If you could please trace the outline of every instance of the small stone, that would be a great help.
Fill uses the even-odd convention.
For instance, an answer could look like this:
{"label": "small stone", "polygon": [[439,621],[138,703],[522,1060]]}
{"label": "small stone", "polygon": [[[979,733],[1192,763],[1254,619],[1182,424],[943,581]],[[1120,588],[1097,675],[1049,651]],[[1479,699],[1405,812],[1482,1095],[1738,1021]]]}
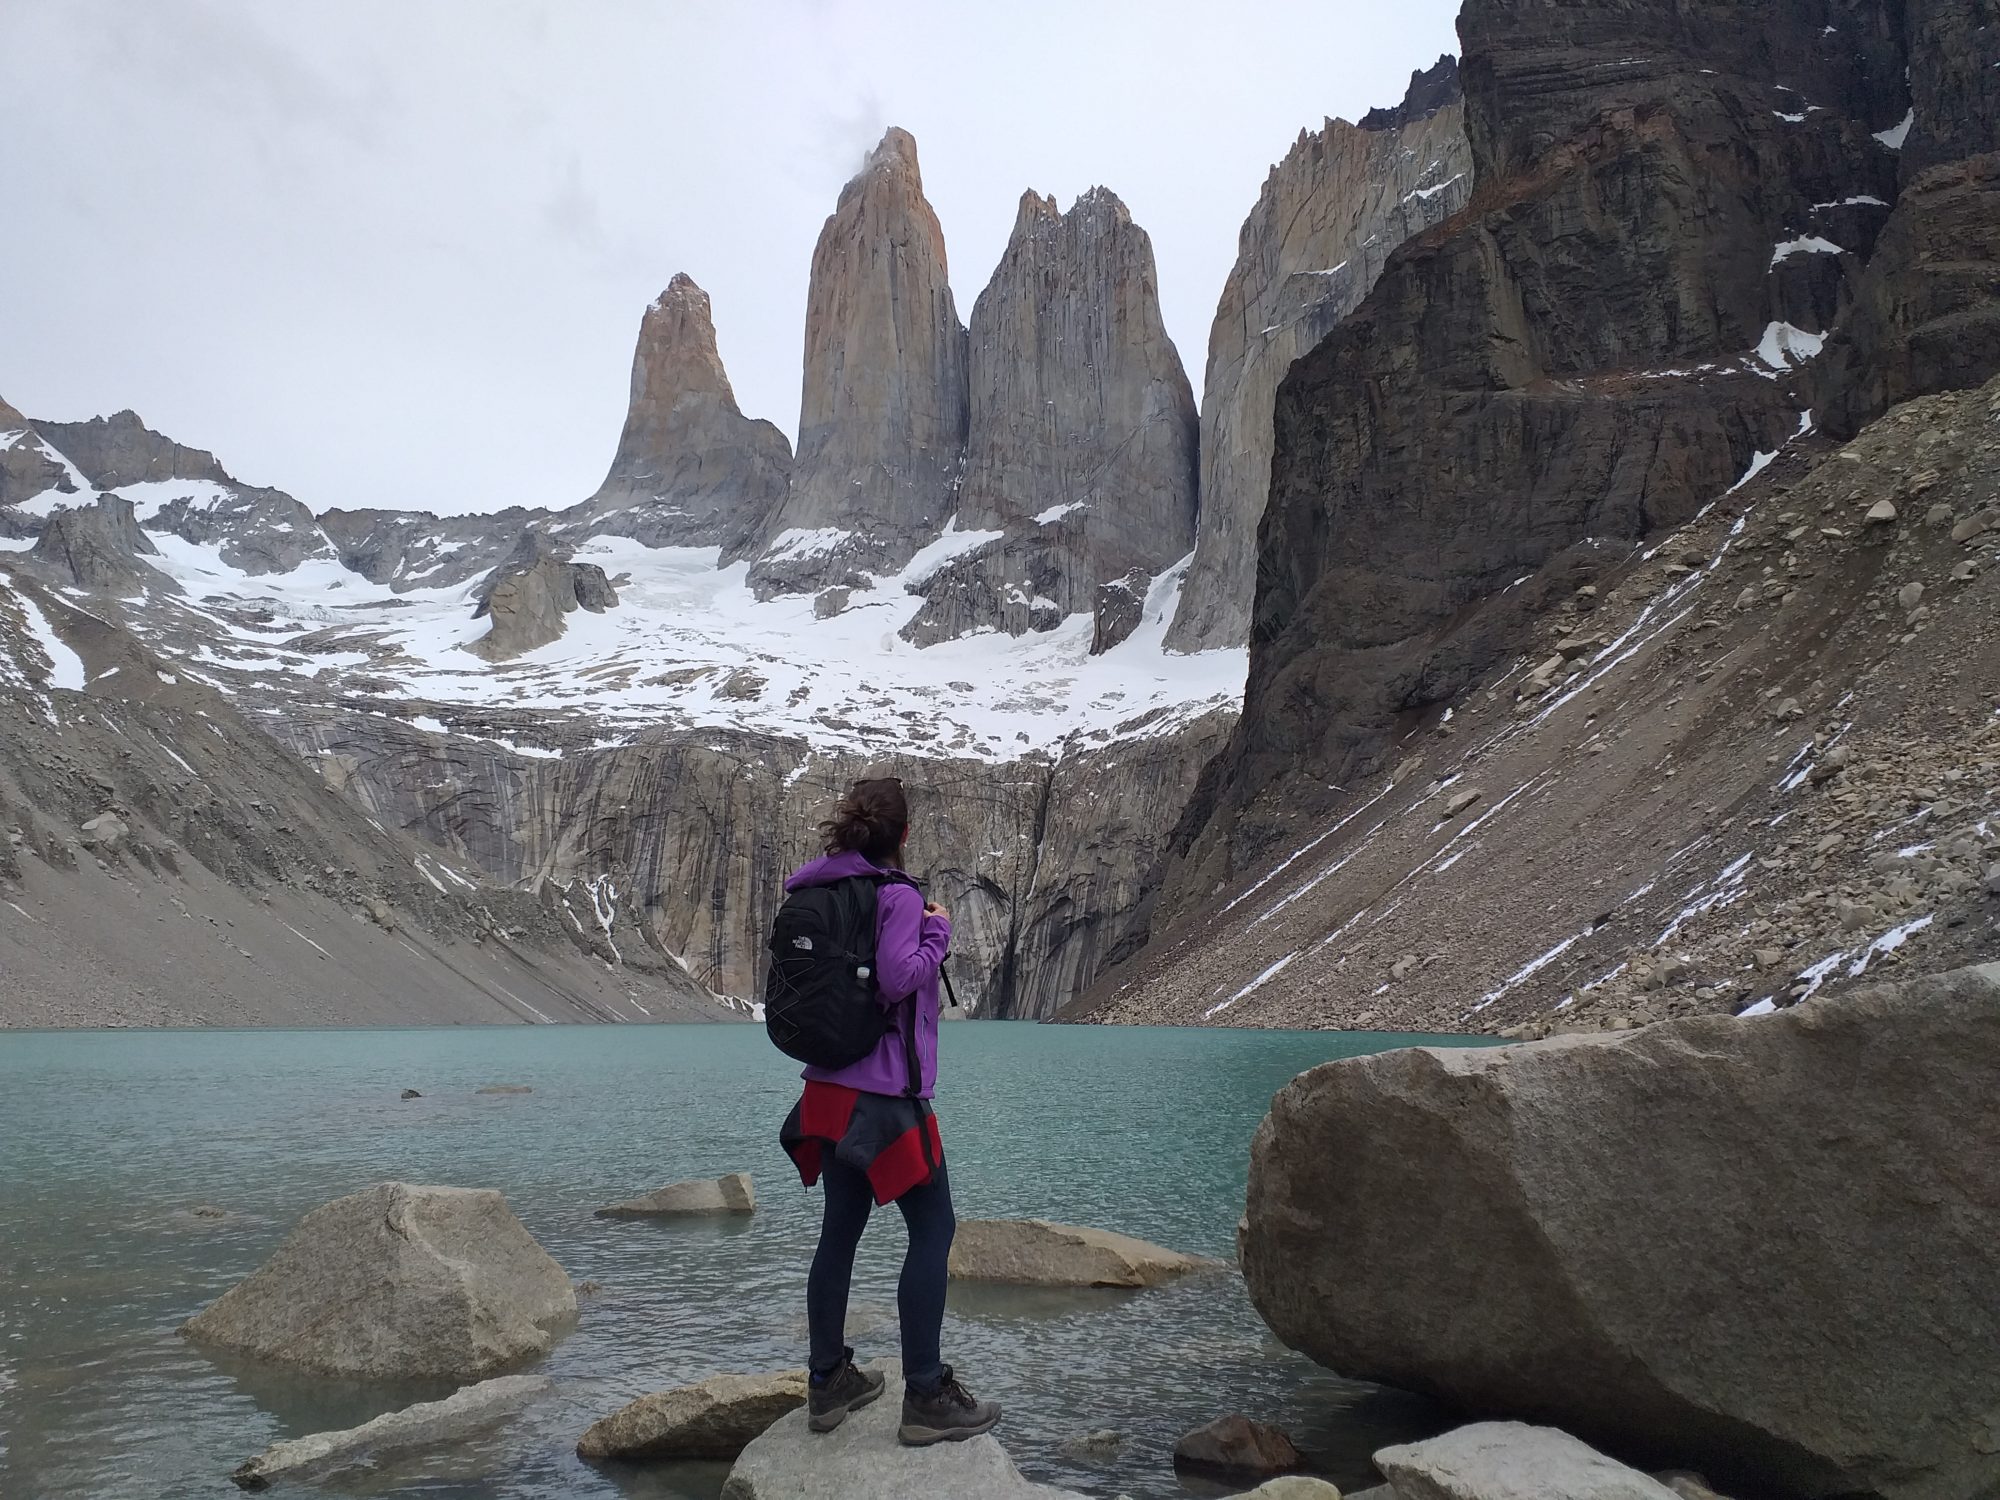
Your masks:
{"label": "small stone", "polygon": [[1925,524],[1934,529],[1942,529],[1952,526],[1955,522],[1955,513],[1949,504],[1938,503],[1931,506],[1926,516]]}
{"label": "small stone", "polygon": [[1458,793],[1449,798],[1444,808],[1443,819],[1448,820],[1456,817],[1481,800],[1483,796],[1483,791],[1474,789]]}
{"label": "small stone", "polygon": [[1753,958],[1758,969],[1773,969],[1783,964],[1785,956],[1783,950],[1772,948],[1760,948],[1756,952]]}
{"label": "small stone", "polygon": [[[1285,1475],[1265,1482],[1243,1496],[1241,1500],[1342,1500],[1342,1492],[1330,1482],[1309,1475]],[[1356,1495],[1351,1500],[1398,1500],[1393,1491],[1385,1485]]]}
{"label": "small stone", "polygon": [[1925,586],[1919,582],[1912,582],[1904,586],[1898,593],[1898,605],[1907,614],[1916,610],[1923,600],[1925,593]]}
{"label": "small stone", "polygon": [[1899,515],[1897,508],[1891,501],[1882,500],[1875,503],[1866,514],[1865,521],[1869,526],[1880,526],[1893,524],[1897,522]]}
{"label": "small stone", "polygon": [[1111,1467],[1116,1463],[1126,1445],[1126,1436],[1121,1432],[1110,1429],[1096,1429],[1065,1439],[1058,1447],[1058,1455],[1070,1461],[1092,1467]]}
{"label": "small stone", "polygon": [[1771,710],[1772,717],[1781,722],[1789,722],[1803,717],[1804,711],[1796,698],[1786,698]]}
{"label": "small stone", "polygon": [[1756,585],[1751,585],[1744,588],[1735,602],[1735,608],[1740,611],[1751,609],[1759,603],[1760,591]]}
{"label": "small stone", "polygon": [[1971,541],[1982,535],[1992,524],[1991,518],[1985,512],[1960,521],[1954,525],[1951,535],[1954,542],[1962,545]]}
{"label": "small stone", "polygon": [[416,1099],[423,1097],[420,1091],[407,1088],[400,1093],[400,1098],[404,1100]]}
{"label": "small stone", "polygon": [[1406,979],[1420,967],[1420,959],[1415,955],[1404,955],[1396,960],[1390,967],[1390,976],[1393,982],[1400,982]]}
{"label": "small stone", "polygon": [[210,1204],[200,1204],[189,1210],[193,1217],[212,1220],[226,1217],[226,1211],[218,1206]]}
{"label": "small stone", "polygon": [[715,1179],[702,1179],[672,1183],[643,1196],[620,1202],[595,1211],[598,1218],[631,1218],[753,1213],[755,1208],[754,1188],[749,1174],[738,1172]]}
{"label": "small stone", "polygon": [[1961,583],[1973,580],[1977,576],[1978,568],[1973,561],[1962,561],[1955,565],[1950,576],[1952,581]]}

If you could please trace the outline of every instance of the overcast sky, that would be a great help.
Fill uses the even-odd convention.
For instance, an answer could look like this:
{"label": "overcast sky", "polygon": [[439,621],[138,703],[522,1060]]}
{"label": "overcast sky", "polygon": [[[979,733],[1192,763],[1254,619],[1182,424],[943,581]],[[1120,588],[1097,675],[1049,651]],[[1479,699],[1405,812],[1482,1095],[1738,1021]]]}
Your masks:
{"label": "overcast sky", "polygon": [[806,279],[813,242],[842,185],[889,123],[916,134],[928,195],[943,223],[961,318],[996,264],[1024,187],[1071,199],[1096,182],[1117,190],[1155,241],[1166,322],[1198,387],[1210,320],[1246,211],[1301,127],[1399,99],[1412,70],[1455,48],[1455,0],[1169,0],[862,3],[858,0],[550,0],[0,0],[0,394],[33,416],[67,421],[129,407],[178,440],[211,449],[239,479],[286,488],[312,506],[413,505],[447,512],[570,503],[594,491],[614,451],[640,312],[678,270],[711,292],[724,359],[744,410],[796,430]]}

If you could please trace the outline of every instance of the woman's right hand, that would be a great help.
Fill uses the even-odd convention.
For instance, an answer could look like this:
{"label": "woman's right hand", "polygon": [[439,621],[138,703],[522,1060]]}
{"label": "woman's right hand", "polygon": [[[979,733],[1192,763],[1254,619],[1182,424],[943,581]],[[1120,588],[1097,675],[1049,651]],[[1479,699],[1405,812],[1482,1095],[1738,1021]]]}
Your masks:
{"label": "woman's right hand", "polygon": [[949,912],[944,906],[936,902],[926,902],[924,909],[925,916],[949,920]]}

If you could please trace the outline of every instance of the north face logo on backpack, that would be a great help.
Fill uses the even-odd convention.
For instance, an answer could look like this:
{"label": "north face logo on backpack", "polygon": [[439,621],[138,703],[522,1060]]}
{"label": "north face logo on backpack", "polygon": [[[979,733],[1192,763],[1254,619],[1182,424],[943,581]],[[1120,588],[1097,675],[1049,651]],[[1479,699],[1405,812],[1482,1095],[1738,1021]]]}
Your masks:
{"label": "north face logo on backpack", "polygon": [[796,950],[812,952],[814,945],[810,937],[801,936],[794,939],[792,945]]}

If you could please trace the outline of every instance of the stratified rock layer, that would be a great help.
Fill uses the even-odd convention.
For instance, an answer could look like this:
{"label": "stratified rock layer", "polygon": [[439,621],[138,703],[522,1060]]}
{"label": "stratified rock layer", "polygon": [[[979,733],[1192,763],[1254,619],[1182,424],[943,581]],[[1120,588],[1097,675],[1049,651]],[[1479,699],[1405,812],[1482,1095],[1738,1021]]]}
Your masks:
{"label": "stratified rock layer", "polygon": [[1412,1049],[1320,1066],[1281,1091],[1254,1141],[1241,1261],[1256,1308],[1284,1341],[1343,1374],[1439,1396],[1470,1412],[1554,1423],[1639,1464],[1690,1464],[1750,1493],[1968,1500],[1999,1484],[2000,1304],[1993,1295],[1994,1244],[2000,1243],[2000,1114],[1989,1083],[2000,1063],[2000,965],[1868,989],[1749,1021],[1720,1016],[1497,1050]]}
{"label": "stratified rock layer", "polygon": [[727,561],[742,553],[759,535],[787,493],[792,456],[789,443],[777,426],[742,415],[719,355],[709,297],[690,277],[678,273],[644,315],[634,358],[628,414],[609,473],[595,497],[562,518],[595,534],[627,535],[648,546],[718,546]]}
{"label": "stratified rock layer", "polygon": [[808,291],[802,403],[792,488],[751,577],[761,588],[778,591],[809,590],[875,573],[893,573],[942,528],[955,505],[967,429],[966,335],[950,290],[943,232],[923,193],[915,140],[906,131],[891,128],[844,190],[816,245]]}
{"label": "stratified rock layer", "polygon": [[720,1375],[690,1386],[644,1395],[588,1427],[576,1449],[586,1460],[732,1459],[776,1421],[808,1403],[807,1375],[797,1371],[758,1375]]}
{"label": "stratified rock layer", "polygon": [[576,1314],[575,1296],[568,1277],[527,1232],[496,1191],[388,1183],[334,1200],[307,1215],[265,1265],[181,1328],[191,1339],[328,1374],[377,1379],[428,1377],[479,1378],[550,1348],[553,1329]]}
{"label": "stratified rock layer", "polygon": [[1304,133],[1270,174],[1240,236],[1238,258],[1225,285],[1210,332],[1200,425],[1201,465],[1199,543],[1167,644],[1178,651],[1241,646],[1247,638],[1256,573],[1258,527],[1270,488],[1273,408],[1278,385],[1297,358],[1313,347],[1368,294],[1391,252],[1415,234],[1452,216],[1471,196],[1472,168],[1455,63],[1449,58],[1414,79],[1403,107],[1374,114],[1362,127],[1331,119],[1317,135]]}
{"label": "stratified rock layer", "polygon": [[1020,634],[1099,607],[1098,588],[1116,579],[1143,599],[1145,583],[1192,546],[1196,503],[1197,418],[1191,388],[1160,314],[1152,243],[1114,193],[1095,187],[1060,214],[1053,199],[1026,193],[1003,259],[973,308],[970,336],[970,428],[956,525],[964,532],[997,533],[1000,539],[931,575],[920,587],[930,602],[902,633],[920,645],[985,626]]}

